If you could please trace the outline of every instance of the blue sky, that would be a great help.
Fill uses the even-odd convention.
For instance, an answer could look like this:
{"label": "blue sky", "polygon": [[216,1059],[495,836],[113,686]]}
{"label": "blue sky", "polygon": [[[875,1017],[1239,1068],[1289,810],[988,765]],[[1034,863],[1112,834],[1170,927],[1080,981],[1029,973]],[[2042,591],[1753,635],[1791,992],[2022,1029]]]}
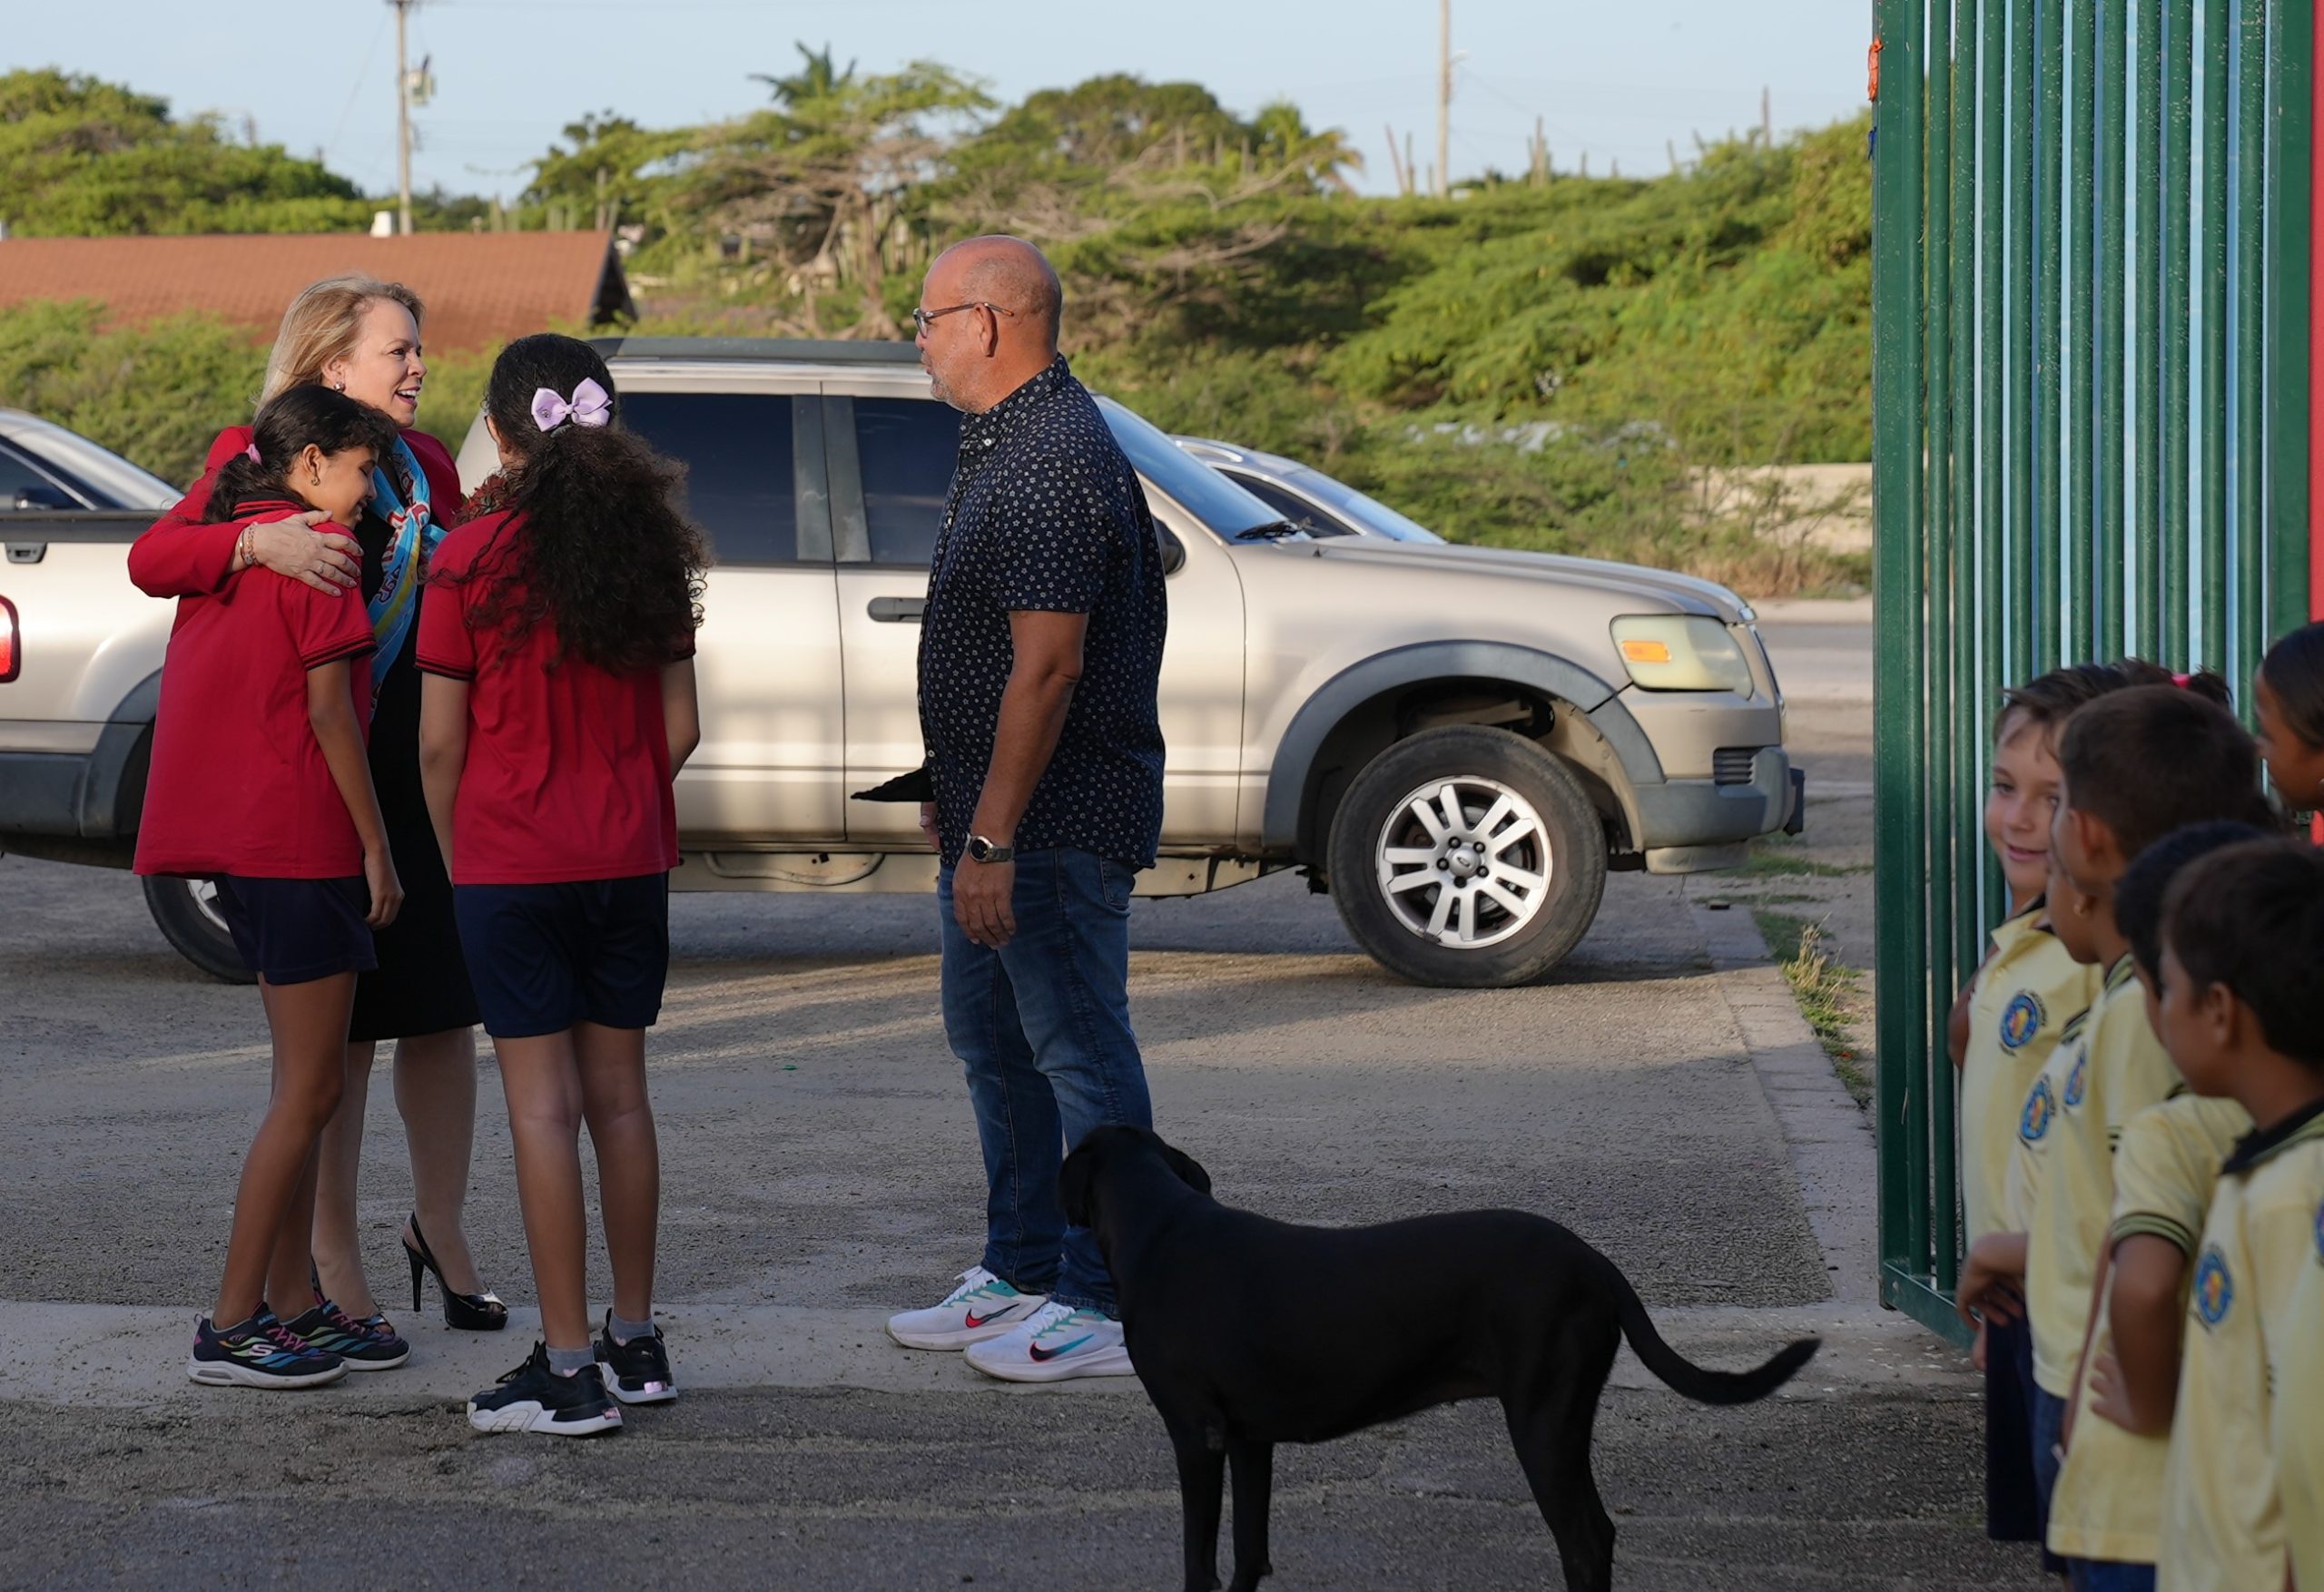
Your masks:
{"label": "blue sky", "polygon": [[[1037,0],[977,6],[952,0],[427,0],[414,14],[412,56],[431,55],[438,93],[419,117],[415,185],[514,197],[532,160],[580,113],[612,108],[649,125],[681,125],[743,112],[765,102],[750,73],[791,71],[800,38],[875,72],[929,57],[980,77],[1002,100],[1115,70],[1202,83],[1241,113],[1279,96],[1299,103],[1311,124],[1345,130],[1366,162],[1362,186],[1384,192],[1393,185],[1384,123],[1411,133],[1423,163],[1433,157],[1437,12],[1433,0],[1180,0],[1163,5]],[[1544,118],[1555,164],[1643,173],[1668,170],[1667,148],[1755,124],[1764,85],[1778,132],[1832,122],[1861,105],[1870,0],[1453,0],[1453,47],[1469,53],[1458,68],[1450,160],[1456,179],[1493,167],[1521,172],[1535,116]],[[378,193],[393,186],[393,27],[384,0],[107,1],[97,7],[16,1],[0,41],[0,67],[62,65],[168,96],[181,113],[215,109],[303,154],[320,150],[330,165]]]}

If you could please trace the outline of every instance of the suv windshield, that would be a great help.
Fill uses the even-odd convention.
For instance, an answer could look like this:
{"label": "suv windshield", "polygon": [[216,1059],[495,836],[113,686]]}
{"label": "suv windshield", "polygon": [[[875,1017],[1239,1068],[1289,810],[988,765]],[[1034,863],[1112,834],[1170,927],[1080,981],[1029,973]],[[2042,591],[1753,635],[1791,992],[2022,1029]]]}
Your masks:
{"label": "suv windshield", "polygon": [[1330,506],[1334,510],[1380,536],[1403,542],[1441,544],[1443,539],[1383,503],[1334,478],[1310,468],[1298,472],[1298,485]]}
{"label": "suv windshield", "polygon": [[1119,446],[1136,471],[1221,536],[1232,539],[1246,530],[1280,522],[1284,516],[1221,474],[1178,449],[1167,434],[1109,398],[1100,397],[1098,401]]}

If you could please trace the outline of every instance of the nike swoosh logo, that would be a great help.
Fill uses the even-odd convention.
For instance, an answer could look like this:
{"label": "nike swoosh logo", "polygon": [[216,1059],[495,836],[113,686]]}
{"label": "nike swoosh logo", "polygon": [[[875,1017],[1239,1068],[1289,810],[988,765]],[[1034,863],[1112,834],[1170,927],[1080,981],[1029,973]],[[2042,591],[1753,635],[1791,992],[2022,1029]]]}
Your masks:
{"label": "nike swoosh logo", "polygon": [[1086,1334],[1053,1350],[1045,1350],[1037,1344],[1029,1347],[1030,1358],[1037,1362],[1047,1362],[1069,1352],[1074,1349],[1089,1341],[1091,1334]]}
{"label": "nike swoosh logo", "polygon": [[971,1311],[964,1312],[965,1325],[970,1330],[979,1329],[1012,1312],[1019,1306],[1011,1304],[980,1318]]}

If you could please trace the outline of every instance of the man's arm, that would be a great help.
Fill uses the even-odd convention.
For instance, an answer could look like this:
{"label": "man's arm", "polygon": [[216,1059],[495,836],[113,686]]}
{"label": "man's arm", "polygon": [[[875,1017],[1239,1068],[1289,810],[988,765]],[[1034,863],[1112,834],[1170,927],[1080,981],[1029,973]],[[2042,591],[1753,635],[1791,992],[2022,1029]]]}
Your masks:
{"label": "man's arm", "polygon": [[[1013,610],[1009,615],[1014,662],[1000,708],[992,752],[970,831],[1001,844],[1012,844],[1019,823],[1056,750],[1082,669],[1087,614]],[[983,864],[964,860],[953,874],[953,899],[955,918],[975,943],[998,948],[1013,935],[1014,863]]]}

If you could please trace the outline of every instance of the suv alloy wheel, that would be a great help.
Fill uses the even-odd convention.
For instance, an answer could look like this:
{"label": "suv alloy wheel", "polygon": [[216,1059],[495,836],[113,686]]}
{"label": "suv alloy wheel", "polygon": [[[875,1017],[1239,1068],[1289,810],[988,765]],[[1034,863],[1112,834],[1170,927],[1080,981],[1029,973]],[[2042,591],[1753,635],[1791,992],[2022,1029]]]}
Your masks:
{"label": "suv alloy wheel", "polygon": [[1571,950],[1595,919],[1606,873],[1603,825],[1575,778],[1558,759],[1531,741],[1498,728],[1452,726],[1427,731],[1391,746],[1356,776],[1334,817],[1327,859],[1332,894],[1352,935],[1374,959],[1412,982],[1437,987],[1509,987],[1537,979]]}

